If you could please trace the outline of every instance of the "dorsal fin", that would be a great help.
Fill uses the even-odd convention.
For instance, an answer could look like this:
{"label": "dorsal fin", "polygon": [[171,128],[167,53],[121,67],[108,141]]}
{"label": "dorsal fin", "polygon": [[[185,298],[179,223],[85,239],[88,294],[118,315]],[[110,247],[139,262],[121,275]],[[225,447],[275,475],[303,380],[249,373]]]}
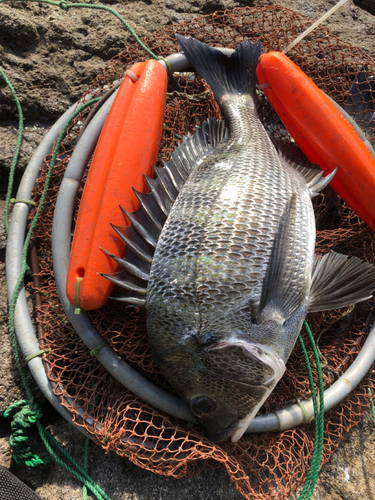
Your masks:
{"label": "dorsal fin", "polygon": [[153,252],[165,222],[175,200],[194,166],[201,162],[205,157],[227,137],[224,122],[210,118],[207,122],[203,122],[201,127],[197,127],[193,136],[188,135],[184,137],[184,141],[177,146],[168,162],[163,162],[163,167],[155,169],[157,179],[145,178],[150,189],[150,193],[141,193],[134,191],[137,198],[140,203],[140,207],[137,211],[130,213],[122,209],[131,224],[125,228],[119,228],[112,226],[127,245],[125,257],[121,258],[106,252],[108,256],[122,266],[122,271],[111,275],[101,275],[130,292],[127,296],[115,297],[115,299],[136,306],[145,305],[146,286]]}
{"label": "dorsal fin", "polygon": [[293,248],[295,247],[295,240],[297,236],[296,225],[296,217],[297,193],[294,193],[288,202],[280,221],[278,230],[275,236],[267,270],[264,280],[258,313],[256,319],[258,324],[264,321],[273,320],[283,324],[302,304],[307,291],[308,284],[306,284],[306,290],[302,285],[300,290],[295,290],[295,284],[294,282],[295,268],[289,264],[294,258]]}
{"label": "dorsal fin", "polygon": [[312,198],[318,195],[320,191],[326,187],[332,179],[336,173],[337,169],[334,170],[329,174],[325,177],[323,177],[323,172],[317,164],[312,164],[307,161],[309,160],[304,161],[299,158],[295,159],[287,154],[278,147],[278,151],[281,157],[283,162],[297,171],[302,175],[309,189],[311,198]]}

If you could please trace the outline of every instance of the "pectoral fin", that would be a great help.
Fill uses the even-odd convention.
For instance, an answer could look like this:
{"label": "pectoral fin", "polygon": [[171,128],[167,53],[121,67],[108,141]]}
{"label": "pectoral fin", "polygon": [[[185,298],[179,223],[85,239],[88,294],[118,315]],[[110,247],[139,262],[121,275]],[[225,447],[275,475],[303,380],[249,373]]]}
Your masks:
{"label": "pectoral fin", "polygon": [[372,294],[375,290],[375,268],[373,265],[363,261],[356,257],[350,257],[335,252],[331,252],[322,256],[318,256],[315,261],[312,274],[312,282],[309,299],[308,312],[313,312],[341,308],[371,298]]}
{"label": "pectoral fin", "polygon": [[295,193],[288,202],[280,221],[279,227],[274,240],[269,262],[262,289],[262,293],[258,313],[256,319],[257,324],[264,321],[273,320],[283,324],[297,309],[303,302],[307,290],[303,286],[296,290],[295,281],[296,264],[294,261],[294,250],[297,236],[296,219],[297,193]]}

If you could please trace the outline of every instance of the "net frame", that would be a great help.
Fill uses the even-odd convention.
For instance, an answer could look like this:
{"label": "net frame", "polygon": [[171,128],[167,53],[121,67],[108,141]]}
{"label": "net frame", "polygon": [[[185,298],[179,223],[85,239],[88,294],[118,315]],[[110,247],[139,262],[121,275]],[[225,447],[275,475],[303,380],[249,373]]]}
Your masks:
{"label": "net frame", "polygon": [[[51,274],[50,225],[46,222],[57,194],[57,189],[51,191],[49,206],[44,217],[45,228],[36,235],[41,266],[38,274],[42,282],[37,293],[44,296],[44,305],[38,306],[39,324],[44,327],[40,334],[40,347],[54,349],[44,356],[44,363],[55,394],[61,398],[61,403],[72,415],[74,421],[83,426],[106,451],[113,449],[121,455],[127,456],[135,463],[156,473],[181,477],[223,464],[245,498],[286,498],[304,480],[312,450],[312,426],[308,425],[277,434],[245,437],[236,446],[229,443],[214,445],[195,430],[186,431],[178,420],[161,414],[122,389],[93,358],[87,363],[88,351],[68,326],[59,305]],[[180,34],[194,34],[207,43],[234,48],[240,37],[256,38],[263,32],[264,50],[281,50],[312,22],[308,18],[282,7],[270,7],[237,9],[193,19],[178,26]],[[374,63],[359,49],[339,40],[322,27],[296,48],[289,55],[314,81],[339,103],[343,104],[348,82],[364,64],[375,69]],[[317,250],[333,249],[373,261],[373,232],[328,188],[315,202],[317,221]],[[308,320],[315,335],[332,322],[332,326],[321,341],[321,352],[338,373],[343,372],[359,349],[367,335],[366,326],[373,314],[373,303],[359,305],[354,311],[340,311],[311,315]],[[149,379],[171,391],[150,356],[144,334],[145,318],[141,311],[113,311],[117,304],[103,314],[92,312],[91,317],[106,339],[125,357]],[[191,100],[179,96],[170,88],[160,158],[168,159],[178,139],[204,118],[221,115],[212,96],[192,104]],[[366,395],[367,386],[373,389],[370,378],[329,415],[325,425],[326,437],[323,460],[325,462],[349,428],[357,423],[369,404]],[[304,400],[309,394],[306,377],[299,365],[300,353],[297,346],[288,363],[294,369],[294,381],[283,379],[263,410],[268,411],[284,406],[288,395],[297,393]],[[111,64],[97,77],[90,90],[112,84],[131,63],[146,59],[137,46],[133,46],[112,60]],[[176,26],[162,29],[143,40],[157,55],[166,55],[178,50],[173,37]],[[185,92],[198,97],[208,92],[205,82],[195,79],[194,85],[183,75],[178,79]],[[64,146],[66,155],[70,154],[80,130],[83,115],[70,129]],[[341,55],[340,66],[327,71],[313,63],[314,58],[324,62],[328,56],[336,62],[338,51]],[[265,100],[260,97],[260,114],[265,121],[276,123],[275,116]],[[274,141],[292,144],[280,124],[274,126]],[[126,318],[126,329],[114,329],[108,319],[119,315]],[[56,189],[67,162],[67,157],[57,165],[54,175]],[[348,331],[348,323],[350,327],[347,343],[337,348],[341,336]],[[335,373],[328,368],[324,374],[326,386]],[[43,174],[36,184],[35,200],[44,181]],[[360,62],[352,63],[357,55]],[[363,245],[357,244],[359,237]],[[251,481],[249,475],[251,463]]]}

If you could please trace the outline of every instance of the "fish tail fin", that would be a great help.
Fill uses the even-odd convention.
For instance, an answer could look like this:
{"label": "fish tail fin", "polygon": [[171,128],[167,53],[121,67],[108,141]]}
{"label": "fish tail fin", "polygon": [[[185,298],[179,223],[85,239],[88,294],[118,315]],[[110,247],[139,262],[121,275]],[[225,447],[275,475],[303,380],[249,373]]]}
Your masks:
{"label": "fish tail fin", "polygon": [[261,52],[261,45],[260,41],[253,43],[250,41],[241,42],[233,53],[229,56],[218,49],[210,46],[191,37],[177,35],[177,39],[187,58],[202,78],[204,78],[213,91],[216,100],[220,102],[222,97],[227,94],[246,94],[255,95],[256,75],[256,69]]}

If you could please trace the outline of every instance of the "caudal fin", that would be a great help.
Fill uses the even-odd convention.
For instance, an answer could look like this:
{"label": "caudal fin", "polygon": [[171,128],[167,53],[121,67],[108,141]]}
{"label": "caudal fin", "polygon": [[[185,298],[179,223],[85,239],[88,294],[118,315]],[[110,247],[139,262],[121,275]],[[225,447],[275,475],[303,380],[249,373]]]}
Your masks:
{"label": "caudal fin", "polygon": [[232,54],[228,56],[218,49],[212,47],[191,37],[177,35],[177,39],[186,56],[201,77],[204,78],[213,91],[216,100],[220,103],[222,97],[227,94],[255,94],[256,74],[256,69],[261,52],[261,45],[260,41],[253,43],[250,41],[241,42]]}

